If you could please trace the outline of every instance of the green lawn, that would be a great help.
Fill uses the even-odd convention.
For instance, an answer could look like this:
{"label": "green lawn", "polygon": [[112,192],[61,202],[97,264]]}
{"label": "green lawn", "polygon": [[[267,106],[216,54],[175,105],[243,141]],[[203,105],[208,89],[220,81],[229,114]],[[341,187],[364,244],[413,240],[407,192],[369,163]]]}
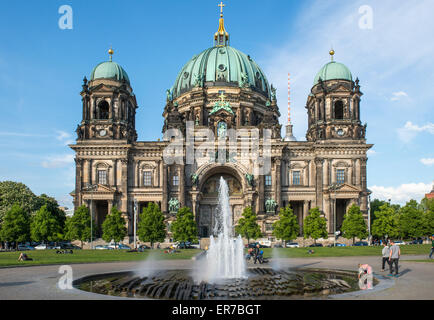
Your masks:
{"label": "green lawn", "polygon": [[[147,250],[142,253],[133,252],[129,253],[124,250],[75,250],[73,254],[56,254],[56,250],[44,250],[26,251],[27,255],[35,260],[31,261],[17,262],[20,252],[0,252],[0,267],[11,266],[41,265],[46,264],[64,264],[123,261],[137,261],[144,260],[152,253],[153,258],[160,260],[169,259],[190,259],[201,251],[197,249],[186,249],[174,254],[168,254],[161,250]],[[326,257],[357,256],[381,256],[382,247],[327,247],[305,248],[287,248],[263,249],[265,257],[283,258]],[[404,245],[401,248],[401,254],[428,255],[430,251],[431,245]],[[309,249],[314,249],[314,254],[307,254]]]}
{"label": "green lawn", "polygon": [[160,260],[169,259],[190,259],[201,251],[197,249],[185,249],[173,254],[164,253],[164,250],[147,250],[144,252],[128,252],[125,250],[74,250],[74,254],[56,254],[56,250],[45,250],[25,251],[29,258],[33,258],[33,261],[17,261],[20,252],[0,252],[0,267],[9,266],[41,265],[46,264],[69,264],[80,263],[103,262],[130,261],[137,261],[144,260],[151,254],[153,258]]}
{"label": "green lawn", "polygon": [[[310,248],[306,247],[302,248],[279,248],[269,249],[267,248],[263,249],[265,257],[293,258],[310,257],[330,257],[353,256],[381,256],[382,246],[365,246],[355,247],[349,246],[347,247],[318,247]],[[401,254],[405,255],[409,254],[414,255],[424,254],[428,255],[432,245],[403,245],[401,248]],[[308,249],[314,250],[314,254],[308,254]]]}

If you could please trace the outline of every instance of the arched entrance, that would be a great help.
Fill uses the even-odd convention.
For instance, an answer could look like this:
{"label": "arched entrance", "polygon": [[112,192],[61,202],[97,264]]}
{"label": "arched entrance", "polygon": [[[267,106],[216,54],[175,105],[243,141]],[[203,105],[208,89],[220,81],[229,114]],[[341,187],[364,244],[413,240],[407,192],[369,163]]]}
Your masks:
{"label": "arched entrance", "polygon": [[218,193],[221,176],[226,180],[229,188],[230,204],[233,215],[234,226],[241,216],[244,205],[244,190],[242,181],[239,174],[233,168],[218,167],[220,168],[215,168],[203,176],[199,185],[200,195],[200,200],[198,204],[198,214],[197,219],[199,231],[199,236],[202,238],[206,238],[213,234],[214,234],[215,220],[218,210]]}

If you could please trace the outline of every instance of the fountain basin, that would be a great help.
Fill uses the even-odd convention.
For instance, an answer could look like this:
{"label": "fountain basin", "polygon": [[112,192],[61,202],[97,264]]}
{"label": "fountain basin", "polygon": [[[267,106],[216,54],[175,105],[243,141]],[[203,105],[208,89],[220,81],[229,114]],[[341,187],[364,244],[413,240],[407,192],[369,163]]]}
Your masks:
{"label": "fountain basin", "polygon": [[[286,299],[323,298],[327,296],[359,290],[357,273],[349,271],[326,270],[316,269],[290,270],[275,270],[271,268],[248,268],[246,278],[232,279],[224,279],[214,283],[208,283],[203,281],[199,283],[195,282],[191,276],[191,270],[163,270],[157,271],[148,277],[140,277],[133,271],[90,276],[76,280],[73,285],[79,289],[100,294],[136,298],[176,300],[213,300],[228,299],[235,300],[240,299],[247,300]],[[376,278],[373,285],[377,283]]]}

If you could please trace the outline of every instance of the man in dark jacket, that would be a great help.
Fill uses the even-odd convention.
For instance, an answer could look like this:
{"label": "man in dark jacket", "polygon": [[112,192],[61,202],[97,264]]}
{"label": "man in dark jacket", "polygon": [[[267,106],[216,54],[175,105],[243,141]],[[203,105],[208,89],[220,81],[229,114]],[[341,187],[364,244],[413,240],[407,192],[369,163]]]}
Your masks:
{"label": "man in dark jacket", "polygon": [[260,259],[260,247],[258,243],[254,249],[253,253],[254,257],[254,264],[256,264],[256,262],[258,259],[260,263],[262,263]]}

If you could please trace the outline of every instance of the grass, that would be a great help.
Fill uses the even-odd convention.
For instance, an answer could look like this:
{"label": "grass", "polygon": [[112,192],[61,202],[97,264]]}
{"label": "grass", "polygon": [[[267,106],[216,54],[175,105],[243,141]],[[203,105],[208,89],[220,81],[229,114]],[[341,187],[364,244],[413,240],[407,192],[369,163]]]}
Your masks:
{"label": "grass", "polygon": [[15,266],[40,265],[53,264],[64,264],[87,263],[112,262],[131,261],[138,261],[145,260],[152,252],[152,257],[159,260],[172,259],[190,259],[201,251],[197,249],[185,249],[173,254],[164,253],[164,250],[147,250],[144,252],[128,252],[125,250],[74,250],[74,254],[56,254],[56,250],[45,250],[25,251],[29,258],[33,258],[33,261],[17,261],[20,253],[20,251],[14,252],[0,252],[0,267]]}
{"label": "grass", "polygon": [[[285,258],[330,257],[357,256],[381,256],[382,246],[365,246],[355,247],[349,246],[347,247],[318,247],[310,248],[306,247],[302,248],[279,248],[271,249],[267,248],[263,249],[266,257],[278,256],[280,258]],[[419,255],[424,254],[428,255],[432,245],[405,245],[401,247],[401,255]],[[314,250],[314,254],[308,254],[308,249]]]}
{"label": "grass", "polygon": [[[170,259],[190,259],[201,251],[197,249],[186,249],[174,254],[170,254],[164,253],[164,250],[147,250],[144,252],[133,252],[129,253],[125,250],[75,250],[73,254],[56,254],[56,250],[44,250],[26,251],[27,255],[34,261],[17,261],[20,252],[0,252],[0,267],[55,264],[93,263],[106,262],[137,261],[145,260],[152,251],[153,258],[161,260]],[[378,246],[372,247],[341,247],[287,248],[264,249],[264,257],[297,258],[301,258],[359,256],[381,256],[382,247]],[[432,245],[405,245],[401,247],[401,255],[428,255]],[[314,249],[314,254],[307,254],[309,249]],[[433,260],[418,260],[425,262],[432,262]]]}

